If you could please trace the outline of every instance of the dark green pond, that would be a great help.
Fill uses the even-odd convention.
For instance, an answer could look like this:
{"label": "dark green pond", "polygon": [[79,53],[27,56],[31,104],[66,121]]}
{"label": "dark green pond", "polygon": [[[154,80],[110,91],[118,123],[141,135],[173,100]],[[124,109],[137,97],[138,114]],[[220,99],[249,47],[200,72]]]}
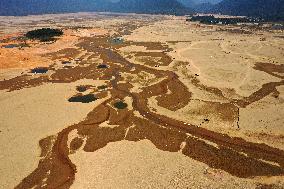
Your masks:
{"label": "dark green pond", "polygon": [[88,103],[92,102],[98,99],[94,94],[89,94],[85,95],[82,95],[74,96],[68,99],[70,100],[67,101],[71,102],[75,102]]}
{"label": "dark green pond", "polygon": [[128,105],[122,101],[121,101],[114,103],[114,107],[118,109],[123,109],[127,108]]}
{"label": "dark green pond", "polygon": [[111,43],[115,45],[118,45],[123,43],[125,41],[121,38],[114,38],[110,40]]}

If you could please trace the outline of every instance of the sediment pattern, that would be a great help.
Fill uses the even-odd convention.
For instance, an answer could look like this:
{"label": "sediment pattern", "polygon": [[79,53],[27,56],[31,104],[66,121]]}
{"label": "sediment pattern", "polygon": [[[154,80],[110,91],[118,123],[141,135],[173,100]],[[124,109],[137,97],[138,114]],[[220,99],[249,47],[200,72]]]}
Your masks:
{"label": "sediment pattern", "polygon": [[[85,120],[77,124],[69,126],[57,134],[43,139],[39,142],[42,152],[38,168],[20,182],[16,188],[69,188],[75,179],[76,167],[67,156],[76,152],[81,146],[85,152],[93,152],[104,147],[109,143],[123,140],[136,141],[148,139],[160,150],[172,152],[180,152],[192,159],[202,162],[213,168],[221,169],[237,177],[246,178],[258,176],[284,176],[284,151],[264,144],[249,142],[241,138],[232,137],[171,118],[161,114],[148,107],[148,99],[152,97],[156,98],[158,105],[172,111],[176,111],[186,106],[191,100],[192,94],[180,80],[177,74],[169,70],[156,69],[157,62],[160,66],[168,66],[172,61],[171,57],[166,53],[172,50],[165,44],[153,42],[138,42],[126,41],[120,44],[113,44],[111,40],[113,36],[82,37],[74,49],[68,49],[47,55],[55,60],[65,58],[70,60],[81,59],[77,65],[65,68],[56,69],[52,64],[48,69],[54,71],[49,75],[44,75],[33,78],[27,74],[8,80],[0,81],[0,89],[11,91],[40,85],[46,83],[70,83],[81,79],[108,80],[109,82],[103,90],[94,89],[96,97],[103,98],[109,93],[110,97],[88,114]],[[238,117],[238,109],[249,105],[263,98],[272,93],[277,93],[276,87],[284,84],[284,80],[264,84],[262,88],[247,97],[240,99],[229,99],[225,97],[220,89],[206,86],[200,83],[197,77],[192,76],[191,81],[194,86],[225,99],[228,103],[212,103],[216,110],[222,114],[224,120],[236,121]],[[154,75],[157,82],[151,85],[141,87],[140,91],[132,92],[133,85],[122,74],[129,74],[138,75],[141,71]],[[120,53],[119,48],[130,45],[143,46],[149,50],[159,50],[159,52],[140,52],[132,53],[131,56],[145,62],[145,65],[132,63]],[[255,69],[262,71],[282,79],[283,66],[277,66],[264,63],[255,64]],[[113,106],[118,100],[122,101],[129,96],[133,101],[132,105],[133,109],[128,108],[118,109]],[[93,63],[92,58],[99,58],[107,67],[102,69],[98,68],[99,63]],[[68,144],[68,136],[73,130],[79,134]],[[81,50],[91,55],[87,57],[78,57]],[[116,127],[101,127],[100,125],[105,122]]]}

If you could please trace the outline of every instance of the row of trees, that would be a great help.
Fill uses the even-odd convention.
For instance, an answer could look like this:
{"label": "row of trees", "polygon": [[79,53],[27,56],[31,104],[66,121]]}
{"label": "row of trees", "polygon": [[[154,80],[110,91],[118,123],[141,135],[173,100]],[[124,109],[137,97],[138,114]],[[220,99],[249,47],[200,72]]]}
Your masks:
{"label": "row of trees", "polygon": [[231,24],[244,23],[255,22],[259,22],[260,20],[261,19],[253,18],[242,17],[232,18],[217,18],[212,15],[208,15],[210,16],[192,16],[192,17],[187,19],[187,21],[199,22],[205,24],[224,24],[226,25]]}

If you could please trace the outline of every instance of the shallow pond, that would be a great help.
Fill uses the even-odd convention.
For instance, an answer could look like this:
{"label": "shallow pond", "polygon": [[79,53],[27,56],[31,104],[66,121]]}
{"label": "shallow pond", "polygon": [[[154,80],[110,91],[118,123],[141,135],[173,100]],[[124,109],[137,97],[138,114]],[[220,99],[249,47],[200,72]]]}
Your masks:
{"label": "shallow pond", "polygon": [[104,69],[108,68],[108,65],[104,64],[101,64],[96,67],[99,69]]}
{"label": "shallow pond", "polygon": [[62,61],[62,64],[66,65],[67,64],[71,64],[71,61]]}
{"label": "shallow pond", "polygon": [[128,105],[122,101],[121,101],[114,103],[114,107],[118,109],[123,109],[127,108]]}
{"label": "shallow pond", "polygon": [[76,90],[80,92],[84,92],[88,89],[87,88],[86,86],[78,86],[77,85]]}
{"label": "shallow pond", "polygon": [[118,45],[123,43],[125,41],[121,38],[114,38],[110,40],[111,43],[115,45]]}
{"label": "shallow pond", "polygon": [[16,48],[20,46],[17,44],[10,44],[2,46],[4,48]]}
{"label": "shallow pond", "polygon": [[36,68],[35,68],[31,70],[31,73],[40,74],[46,73],[48,70],[48,68],[40,67]]}
{"label": "shallow pond", "polygon": [[85,95],[82,95],[74,96],[68,99],[70,100],[67,101],[71,102],[75,102],[88,103],[92,102],[98,99],[94,94],[89,94]]}

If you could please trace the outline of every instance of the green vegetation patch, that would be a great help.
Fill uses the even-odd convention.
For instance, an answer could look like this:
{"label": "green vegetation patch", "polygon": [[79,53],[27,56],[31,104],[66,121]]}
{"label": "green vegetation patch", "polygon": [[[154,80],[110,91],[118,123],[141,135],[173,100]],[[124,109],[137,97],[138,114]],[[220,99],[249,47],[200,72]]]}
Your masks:
{"label": "green vegetation patch", "polygon": [[56,40],[55,36],[56,37],[63,35],[63,31],[59,29],[43,28],[42,29],[38,29],[27,32],[25,36],[29,39],[37,40],[41,40],[39,41],[44,42],[54,41]]}
{"label": "green vegetation patch", "polygon": [[114,103],[114,107],[118,109],[123,109],[127,108],[128,105],[122,101],[117,101],[119,102]]}

